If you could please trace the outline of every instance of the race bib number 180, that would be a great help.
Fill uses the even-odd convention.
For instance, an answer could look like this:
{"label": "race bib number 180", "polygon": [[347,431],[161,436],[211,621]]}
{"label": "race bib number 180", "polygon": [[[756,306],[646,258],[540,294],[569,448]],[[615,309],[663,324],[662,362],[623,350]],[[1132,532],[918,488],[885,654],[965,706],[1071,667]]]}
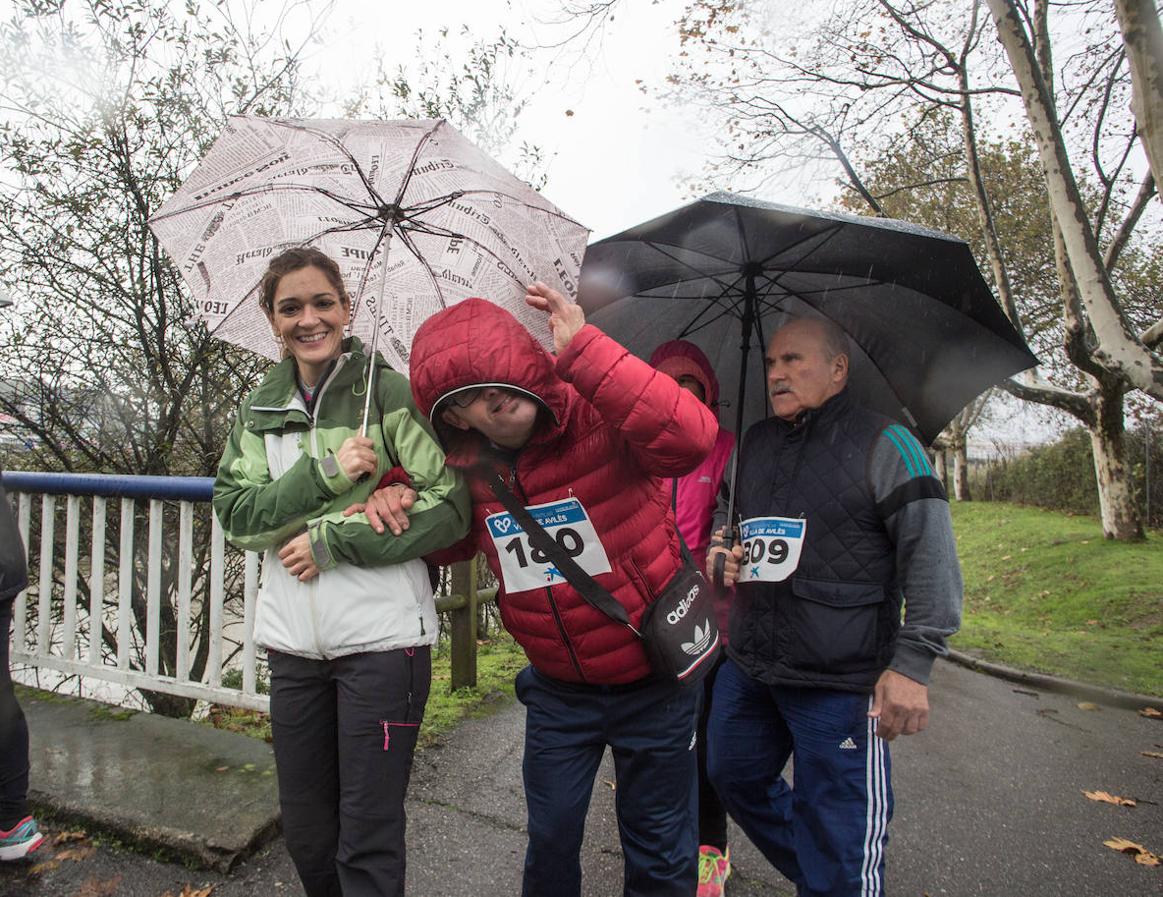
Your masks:
{"label": "race bib number 180", "polygon": [[[516,592],[563,583],[565,579],[546,555],[531,545],[527,534],[514,517],[506,511],[491,515],[484,521],[495,545],[506,592]],[[612,571],[609,560],[585,509],[577,499],[571,498],[526,508],[530,514],[574,561],[591,576]]]}
{"label": "race bib number 180", "polygon": [[806,534],[806,520],[801,518],[760,517],[741,521],[740,529],[743,551],[739,582],[750,582],[754,581],[777,582],[787,579],[797,568]]}

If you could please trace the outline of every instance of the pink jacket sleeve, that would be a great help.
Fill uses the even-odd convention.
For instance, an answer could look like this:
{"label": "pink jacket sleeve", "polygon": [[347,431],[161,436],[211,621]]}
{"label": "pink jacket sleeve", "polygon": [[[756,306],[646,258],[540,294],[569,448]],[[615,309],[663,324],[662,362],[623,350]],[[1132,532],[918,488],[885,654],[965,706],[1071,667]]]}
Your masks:
{"label": "pink jacket sleeve", "polygon": [[592,325],[586,325],[576,335],[556,363],[556,372],[594,406],[604,421],[619,431],[641,468],[647,472],[662,477],[680,476],[694,469],[712,450],[718,431],[718,423],[713,413],[690,392],[680,387],[673,378],[656,370]]}

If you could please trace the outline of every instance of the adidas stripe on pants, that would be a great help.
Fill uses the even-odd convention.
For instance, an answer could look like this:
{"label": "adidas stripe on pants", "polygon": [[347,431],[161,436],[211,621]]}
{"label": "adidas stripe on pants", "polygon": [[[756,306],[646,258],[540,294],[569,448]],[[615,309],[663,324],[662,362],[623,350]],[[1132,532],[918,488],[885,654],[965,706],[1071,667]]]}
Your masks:
{"label": "adidas stripe on pants", "polygon": [[[867,695],[820,689],[768,686],[748,676],[729,658],[717,675],[708,728],[708,772],[730,814],[774,866],[797,886],[800,897],[880,897],[884,892],[884,853],[893,804],[888,745],[875,736],[875,722],[866,718],[871,699]],[[794,789],[781,776],[789,758],[794,757]]]}

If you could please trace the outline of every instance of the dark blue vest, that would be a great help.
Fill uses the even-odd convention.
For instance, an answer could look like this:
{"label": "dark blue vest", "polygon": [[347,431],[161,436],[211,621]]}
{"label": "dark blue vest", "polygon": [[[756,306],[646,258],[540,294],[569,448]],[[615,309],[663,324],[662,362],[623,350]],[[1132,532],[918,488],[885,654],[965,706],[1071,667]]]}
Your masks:
{"label": "dark blue vest", "polygon": [[891,660],[900,625],[902,597],[895,581],[895,555],[868,483],[867,464],[872,449],[882,430],[894,421],[853,404],[846,390],[805,414],[793,425],[775,417],[756,424],[746,432],[740,456],[737,498],[740,520],[767,515],[806,519],[806,537],[797,571],[785,582],[740,584],[731,612],[729,653],[750,675],[766,683],[869,691]]}

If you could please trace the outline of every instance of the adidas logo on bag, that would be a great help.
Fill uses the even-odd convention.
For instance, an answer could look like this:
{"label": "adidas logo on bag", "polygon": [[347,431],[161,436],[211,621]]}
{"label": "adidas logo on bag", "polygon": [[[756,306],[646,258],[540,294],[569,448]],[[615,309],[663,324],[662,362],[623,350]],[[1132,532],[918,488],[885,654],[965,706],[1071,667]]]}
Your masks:
{"label": "adidas logo on bag", "polygon": [[692,656],[698,656],[706,650],[710,642],[712,636],[709,625],[709,620],[705,620],[701,628],[696,625],[692,642],[683,642],[682,647],[683,651]]}
{"label": "adidas logo on bag", "polygon": [[687,596],[679,602],[678,606],[667,615],[667,621],[672,625],[676,625],[686,614],[688,610],[698,596],[699,592],[699,587],[696,583],[689,591]]}

